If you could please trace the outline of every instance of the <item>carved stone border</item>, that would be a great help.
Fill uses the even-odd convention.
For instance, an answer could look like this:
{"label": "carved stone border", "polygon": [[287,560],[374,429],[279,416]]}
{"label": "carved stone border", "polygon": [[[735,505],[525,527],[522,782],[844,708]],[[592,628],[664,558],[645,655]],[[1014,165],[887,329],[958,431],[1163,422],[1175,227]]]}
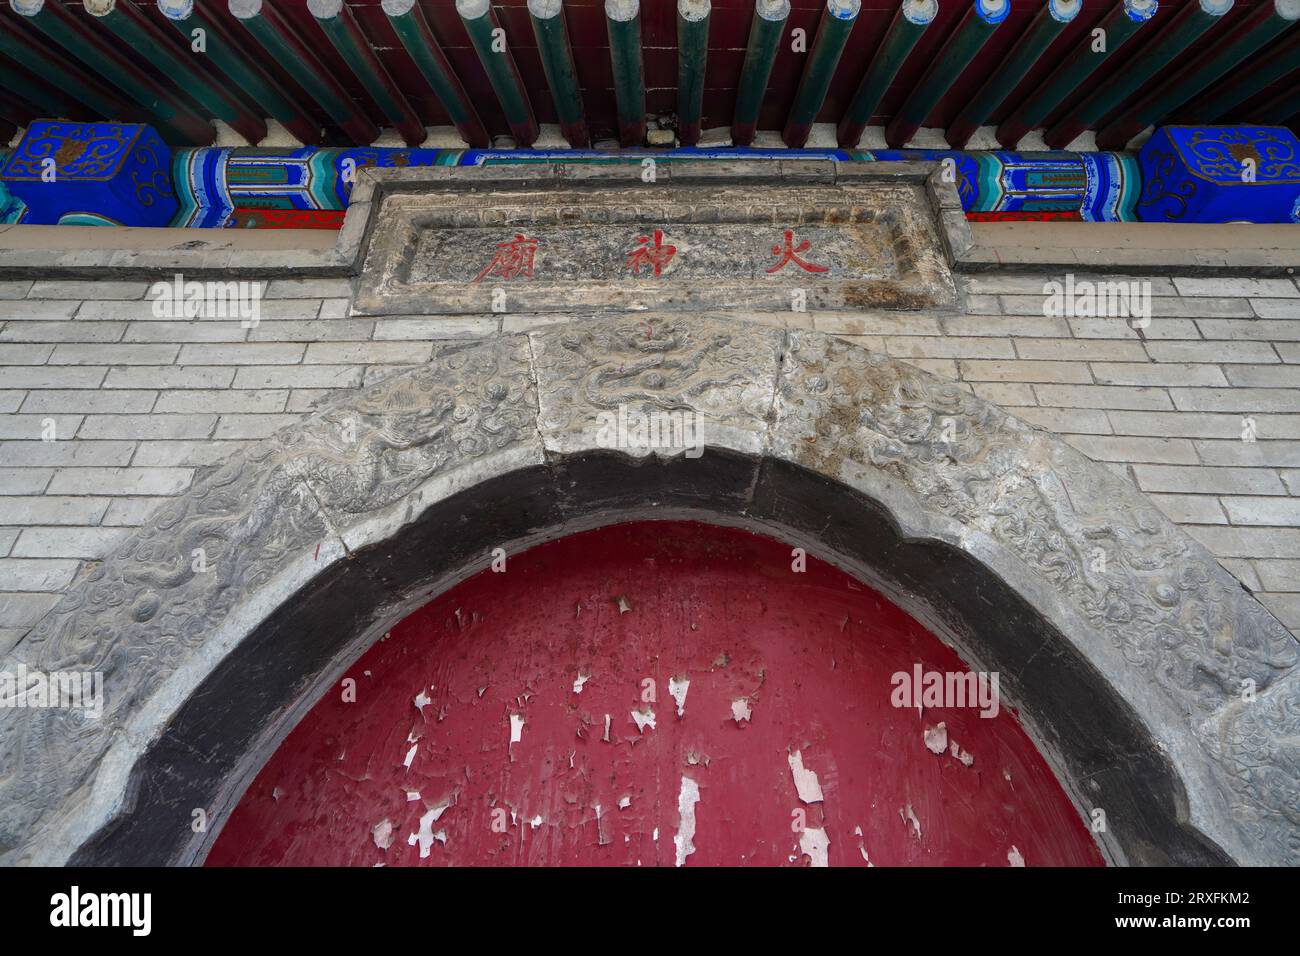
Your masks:
{"label": "carved stone border", "polygon": [[[647,517],[694,517],[753,528],[805,546],[873,584],[962,651],[972,666],[1001,672],[1004,691],[1082,812],[1106,810],[1103,849],[1114,863],[1300,863],[1300,657],[1296,640],[1196,543],[1173,526],[1132,486],[1063,443],[949,383],[821,333],[665,316],[560,325],[523,335],[440,347],[430,363],[348,395],[208,473],[78,582],[0,666],[104,672],[107,704],[98,721],[69,711],[0,709],[0,862],[191,863],[201,860],[247,783],[299,717],[373,640],[415,606],[487,565],[492,547],[516,549],[586,527]],[[698,459],[601,448],[599,414],[622,405],[697,414],[707,451]],[[209,812],[211,831],[196,836],[189,824],[198,806]],[[204,547],[209,571],[194,572],[191,554]]]}
{"label": "carved stone border", "polygon": [[[475,314],[491,312],[496,293],[508,293],[514,311],[567,312],[688,311],[747,308],[761,311],[786,309],[796,287],[806,296],[808,309],[951,309],[958,301],[948,262],[953,243],[965,243],[969,233],[954,187],[939,180],[930,188],[921,169],[880,170],[873,176],[841,176],[836,163],[697,162],[664,164],[652,183],[643,182],[641,165],[523,168],[529,176],[499,176],[512,167],[487,167],[468,177],[449,169],[441,182],[426,179],[421,190],[387,194],[380,207],[352,307],[354,315]],[[554,245],[578,219],[582,226],[563,237],[593,259],[653,227],[664,229],[671,244],[693,233],[695,243],[742,259],[780,239],[781,228],[819,228],[849,238],[859,226],[855,257],[869,261],[815,278],[797,269],[765,278],[714,266],[712,272],[637,280],[616,267],[613,274],[555,277],[543,262],[530,278],[470,280],[492,258],[468,259],[457,245],[490,236],[493,243],[516,233],[547,236],[537,254],[565,254]],[[461,272],[457,278],[418,276],[424,242],[432,232],[443,236],[437,257]],[[885,259],[896,265],[896,275],[862,275]],[[944,204],[958,212],[945,221]],[[689,262],[699,250],[677,256]]]}

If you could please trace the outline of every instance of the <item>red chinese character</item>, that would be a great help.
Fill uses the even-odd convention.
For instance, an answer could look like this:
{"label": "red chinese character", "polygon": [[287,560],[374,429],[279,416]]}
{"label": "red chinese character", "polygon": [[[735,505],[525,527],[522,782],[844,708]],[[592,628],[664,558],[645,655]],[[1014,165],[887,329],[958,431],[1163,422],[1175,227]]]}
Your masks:
{"label": "red chinese character", "polygon": [[659,277],[675,255],[676,247],[670,244],[665,246],[662,242],[663,236],[662,230],[656,228],[653,233],[653,246],[649,245],[651,238],[643,235],[638,237],[639,246],[627,254],[627,264],[634,274],[639,274],[642,266],[653,267],[654,276]]}
{"label": "red chinese character", "polygon": [[497,253],[488,266],[473,279],[471,283],[477,283],[487,276],[492,275],[508,280],[521,276],[532,279],[535,255],[539,240],[517,233],[513,240],[497,244]]}
{"label": "red chinese character", "polygon": [[788,263],[793,262],[801,268],[810,273],[824,273],[829,271],[829,267],[818,265],[801,259],[798,254],[806,252],[811,248],[810,240],[803,239],[796,248],[793,243],[793,231],[787,228],[784,232],[784,249],[774,244],[771,248],[772,255],[781,257],[780,261],[773,266],[765,270],[769,274],[777,272],[784,268]]}

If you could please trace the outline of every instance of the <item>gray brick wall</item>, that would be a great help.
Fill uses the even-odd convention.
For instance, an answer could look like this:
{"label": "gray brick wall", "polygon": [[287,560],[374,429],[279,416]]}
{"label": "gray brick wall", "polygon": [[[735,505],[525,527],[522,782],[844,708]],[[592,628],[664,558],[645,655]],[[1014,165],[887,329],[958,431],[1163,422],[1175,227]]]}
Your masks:
{"label": "gray brick wall", "polygon": [[[82,563],[101,557],[168,498],[185,492],[196,472],[295,419],[340,389],[351,389],[428,358],[435,341],[516,332],[559,317],[519,315],[456,318],[348,316],[349,287],[343,280],[275,280],[266,287],[259,326],[244,329],[238,321],[157,319],[146,297],[149,282],[66,281],[0,282],[0,652],[18,639],[77,574]],[[1137,331],[1123,319],[1045,317],[1043,285],[1051,276],[1027,273],[964,277],[965,314],[828,313],[754,314],[758,321],[811,327],[841,335],[950,379],[1037,426],[1060,433],[1078,449],[1131,481],[1210,550],[1293,630],[1300,631],[1300,288],[1293,279],[1151,278],[1153,320]]]}

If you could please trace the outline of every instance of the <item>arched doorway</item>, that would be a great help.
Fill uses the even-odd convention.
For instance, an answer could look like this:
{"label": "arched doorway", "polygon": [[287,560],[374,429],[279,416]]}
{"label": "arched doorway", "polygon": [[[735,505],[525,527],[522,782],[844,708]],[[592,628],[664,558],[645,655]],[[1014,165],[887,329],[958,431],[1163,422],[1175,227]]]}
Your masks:
{"label": "arched doorway", "polygon": [[694,522],[626,523],[571,535],[499,561],[410,615],[358,659],[285,739],[243,796],[208,856],[208,865],[1101,865],[1102,856],[1074,806],[992,682],[959,706],[924,707],[909,699],[914,674],[969,674],[959,656],[886,598],[836,568],[759,534]]}
{"label": "arched doorway", "polygon": [[[1106,859],[1119,863],[1289,862],[1296,858],[1294,806],[1287,785],[1300,672],[1295,638],[1194,541],[1171,525],[1134,487],[1057,439],[922,371],[815,332],[696,319],[650,323],[621,319],[561,326],[444,349],[432,361],[329,404],[268,442],[231,455],[79,581],[10,655],[15,666],[105,672],[105,712],[96,720],[70,720],[50,709],[12,709],[1,716],[0,863],[194,863],[206,859],[217,831],[194,822],[224,820],[285,736],[374,642],[416,609],[485,568],[497,547],[517,555],[538,544],[620,521],[686,519],[737,526],[803,547],[878,589],[981,668],[1002,674],[1002,688],[1079,808],[1104,814]],[[699,457],[621,446],[602,439],[601,416],[624,402],[638,409],[689,411],[698,419]],[[208,573],[196,570],[192,550],[203,547]]]}

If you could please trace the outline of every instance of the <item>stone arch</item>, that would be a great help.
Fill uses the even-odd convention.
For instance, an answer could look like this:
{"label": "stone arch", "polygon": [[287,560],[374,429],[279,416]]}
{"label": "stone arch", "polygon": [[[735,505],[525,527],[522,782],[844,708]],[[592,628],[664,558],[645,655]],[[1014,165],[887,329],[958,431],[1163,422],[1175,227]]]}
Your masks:
{"label": "stone arch", "polygon": [[[517,549],[579,529],[646,517],[691,517],[763,531],[809,549],[882,590],[981,668],[1000,671],[1005,694],[1083,812],[1106,810],[1103,847],[1114,863],[1295,863],[1299,860],[1300,658],[1295,639],[1198,545],[1164,518],[1134,487],[1061,442],[952,384],[825,334],[752,324],[675,317],[584,322],[439,348],[430,363],[352,393],[205,475],[105,561],[89,570],[0,666],[104,672],[106,701],[99,720],[72,711],[0,709],[0,858],[9,863],[191,863],[199,861],[252,775],[323,689],[396,619],[488,563],[492,547]],[[704,450],[698,457],[615,447],[602,429],[619,407],[690,415]],[[196,807],[216,823],[204,834],[190,828]]]}

